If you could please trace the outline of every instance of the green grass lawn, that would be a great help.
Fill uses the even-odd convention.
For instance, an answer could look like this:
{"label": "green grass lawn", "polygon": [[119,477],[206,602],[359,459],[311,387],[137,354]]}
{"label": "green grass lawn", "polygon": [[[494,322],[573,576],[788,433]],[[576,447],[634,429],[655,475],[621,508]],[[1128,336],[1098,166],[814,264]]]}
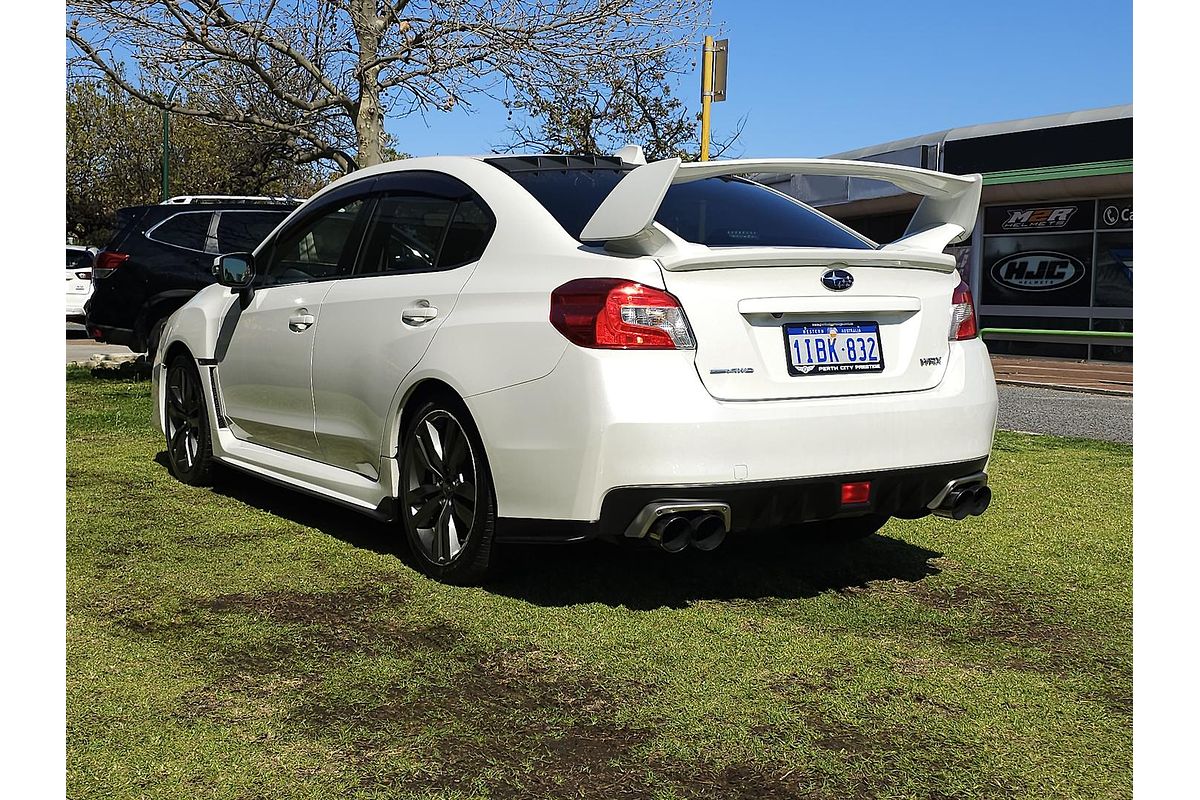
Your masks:
{"label": "green grass lawn", "polygon": [[991,467],[995,500],[987,515],[956,524],[936,519],[894,522],[858,546],[836,546],[802,533],[731,537],[718,551],[677,556],[600,544],[503,550],[501,575],[485,588],[455,588],[426,580],[404,564],[398,531],[339,508],[234,474],[209,490],[174,482],[162,464],[162,442],[149,423],[149,385],[99,381],[73,371],[67,381],[67,767],[70,798],[521,797],[800,798],[1128,797],[1131,793],[1131,448],[1098,442],[999,434]]}

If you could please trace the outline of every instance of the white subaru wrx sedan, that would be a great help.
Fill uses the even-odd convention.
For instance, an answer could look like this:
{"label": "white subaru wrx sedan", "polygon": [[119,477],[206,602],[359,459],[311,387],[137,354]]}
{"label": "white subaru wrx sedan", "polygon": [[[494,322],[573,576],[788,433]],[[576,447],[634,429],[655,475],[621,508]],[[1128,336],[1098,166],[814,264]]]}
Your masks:
{"label": "white subaru wrx sedan", "polygon": [[[982,179],[875,163],[806,159],[645,162],[638,147],[612,157],[516,156],[415,158],[364,169],[337,181],[296,209],[253,253],[224,255],[213,266],[219,280],[170,317],[155,357],[155,416],[166,437],[170,468],[184,483],[202,483],[216,462],[398,523],[425,573],[454,583],[482,580],[495,546],[507,541],[642,540],[668,551],[716,548],[728,534],[818,521],[848,537],[868,536],[891,518],[938,514],[955,520],[983,512],[990,499],[986,473],[998,405],[995,384],[970,295],[944,248],[969,236],[977,215]],[[904,237],[881,246],[794,199],[738,176],[765,172],[880,179],[923,197]]]}

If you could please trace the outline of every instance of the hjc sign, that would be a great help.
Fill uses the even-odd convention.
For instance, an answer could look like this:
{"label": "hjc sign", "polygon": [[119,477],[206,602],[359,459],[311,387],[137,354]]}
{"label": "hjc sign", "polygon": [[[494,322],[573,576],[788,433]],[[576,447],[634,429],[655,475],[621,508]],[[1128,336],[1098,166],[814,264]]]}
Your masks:
{"label": "hjc sign", "polygon": [[991,273],[992,279],[997,283],[1021,291],[1044,291],[1058,289],[1072,285],[1083,278],[1086,270],[1080,261],[1066,254],[1051,252],[1025,252],[1015,254],[997,262],[992,266]]}

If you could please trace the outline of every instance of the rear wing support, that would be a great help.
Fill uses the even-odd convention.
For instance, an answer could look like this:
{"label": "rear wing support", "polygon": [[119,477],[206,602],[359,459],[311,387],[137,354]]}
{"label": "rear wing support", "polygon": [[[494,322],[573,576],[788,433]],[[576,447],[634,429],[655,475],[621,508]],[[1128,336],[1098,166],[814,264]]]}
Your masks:
{"label": "rear wing support", "polygon": [[582,241],[595,243],[630,241],[646,237],[669,186],[711,177],[765,173],[862,178],[886,181],[906,191],[921,195],[922,199],[903,237],[882,249],[900,251],[916,250],[940,252],[949,244],[968,237],[976,222],[982,187],[982,175],[961,176],[911,167],[864,161],[825,159],[744,159],[683,163],[678,157],[654,162],[636,168],[620,181],[585,225],[580,237]]}

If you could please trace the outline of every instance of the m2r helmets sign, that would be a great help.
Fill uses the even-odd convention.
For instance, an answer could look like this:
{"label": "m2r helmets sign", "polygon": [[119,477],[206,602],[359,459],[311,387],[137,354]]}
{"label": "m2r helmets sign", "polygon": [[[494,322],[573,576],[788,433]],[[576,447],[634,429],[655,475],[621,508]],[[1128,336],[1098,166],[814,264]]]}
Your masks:
{"label": "m2r helmets sign", "polygon": [[1066,202],[988,207],[985,211],[985,234],[1037,233],[1046,232],[1087,230],[1092,229],[1095,201]]}
{"label": "m2r helmets sign", "polygon": [[1050,207],[1008,210],[1008,217],[1001,225],[1004,230],[1052,229],[1064,228],[1068,225],[1071,218],[1079,209],[1075,206],[1057,206]]}
{"label": "m2r helmets sign", "polygon": [[1050,291],[1067,287],[1083,279],[1087,269],[1078,259],[1063,253],[1043,251],[1017,253],[997,261],[991,268],[991,279],[1000,285],[1019,291]]}

